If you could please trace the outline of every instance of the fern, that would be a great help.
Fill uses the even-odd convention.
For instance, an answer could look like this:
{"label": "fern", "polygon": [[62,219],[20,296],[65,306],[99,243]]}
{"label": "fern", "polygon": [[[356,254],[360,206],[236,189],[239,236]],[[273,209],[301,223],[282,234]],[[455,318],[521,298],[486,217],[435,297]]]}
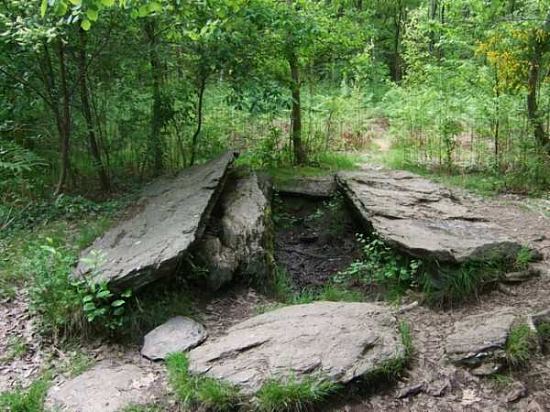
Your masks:
{"label": "fern", "polygon": [[0,140],[0,177],[7,178],[20,175],[26,172],[29,172],[34,168],[45,163],[35,154],[31,151],[22,147],[15,143],[10,141]]}

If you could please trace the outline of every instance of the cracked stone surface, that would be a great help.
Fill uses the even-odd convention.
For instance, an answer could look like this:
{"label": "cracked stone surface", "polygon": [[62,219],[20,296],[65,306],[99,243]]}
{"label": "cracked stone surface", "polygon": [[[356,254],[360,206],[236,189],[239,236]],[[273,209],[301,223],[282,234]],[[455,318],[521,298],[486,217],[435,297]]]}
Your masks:
{"label": "cracked stone surface", "polygon": [[144,344],[141,351],[142,355],[151,360],[164,360],[169,353],[179,352],[183,352],[195,347],[203,342],[208,336],[206,329],[199,323],[187,317],[178,316],[170,319],[163,324],[150,331],[144,338]]}
{"label": "cracked stone surface", "polygon": [[518,242],[508,237],[500,227],[474,212],[468,204],[454,195],[450,190],[414,174],[403,171],[380,171],[371,170],[359,172],[344,172],[337,175],[338,184],[370,229],[375,230],[387,243],[412,256],[425,259],[435,259],[440,262],[461,263],[470,260],[478,260],[514,257],[521,246]]}
{"label": "cracked stone surface", "polygon": [[309,304],[289,306],[251,318],[230,328],[224,336],[190,351],[190,373],[202,374],[237,385],[244,393],[253,394],[269,379],[284,380],[294,376],[298,380],[308,376],[320,376],[335,382],[347,383],[356,378],[367,375],[379,368],[386,362],[404,356],[405,352],[397,326],[397,322],[389,308],[382,305],[367,303],[318,302]]}
{"label": "cracked stone surface", "polygon": [[79,412],[114,412],[122,410],[131,405],[144,405],[155,399],[153,388],[158,378],[156,374],[144,370],[136,365],[128,364],[113,364],[108,361],[102,361],[91,369],[59,386],[53,386],[48,392],[46,400],[46,407],[56,411]]}
{"label": "cracked stone surface", "polygon": [[[220,157],[202,165],[184,170],[174,179],[159,179],[153,182],[144,190],[142,198],[138,203],[139,211],[131,217],[108,231],[83,252],[75,273],[79,276],[92,273],[98,281],[106,281],[113,290],[128,288],[137,289],[159,278],[173,273],[180,259],[202,234],[207,220],[221,190],[226,172],[237,155],[233,152],[228,152]],[[91,251],[98,252],[102,257],[94,264],[90,263]]]}

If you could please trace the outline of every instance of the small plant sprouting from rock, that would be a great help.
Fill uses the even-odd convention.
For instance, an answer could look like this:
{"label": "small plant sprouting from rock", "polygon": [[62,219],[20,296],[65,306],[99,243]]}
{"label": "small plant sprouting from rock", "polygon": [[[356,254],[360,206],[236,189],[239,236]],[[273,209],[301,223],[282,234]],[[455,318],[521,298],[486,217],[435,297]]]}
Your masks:
{"label": "small plant sprouting from rock", "polygon": [[256,394],[253,401],[256,410],[264,412],[303,411],[324,400],[337,391],[341,389],[341,385],[322,379],[312,377],[308,377],[299,381],[295,378],[291,378],[284,382],[273,380],[266,382]]}
{"label": "small plant sprouting from rock", "polygon": [[512,328],[506,341],[505,350],[508,365],[512,368],[519,368],[525,366],[529,361],[537,346],[536,341],[536,335],[527,324],[521,324]]}
{"label": "small plant sprouting from rock", "polygon": [[167,359],[167,365],[170,382],[182,404],[187,408],[192,408],[203,407],[208,410],[217,411],[227,411],[235,409],[241,403],[242,397],[237,388],[229,384],[210,378],[202,376],[192,376],[189,372],[189,362],[186,354],[182,353],[176,353],[171,355]]}

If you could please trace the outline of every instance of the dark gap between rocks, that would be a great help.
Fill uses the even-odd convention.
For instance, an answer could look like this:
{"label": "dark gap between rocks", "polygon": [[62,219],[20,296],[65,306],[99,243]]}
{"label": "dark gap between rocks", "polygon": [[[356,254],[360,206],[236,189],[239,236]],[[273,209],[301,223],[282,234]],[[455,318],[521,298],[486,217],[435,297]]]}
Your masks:
{"label": "dark gap between rocks", "polygon": [[278,194],[274,196],[273,215],[275,234],[275,260],[280,269],[286,270],[294,286],[298,290],[320,288],[334,275],[340,271],[346,269],[352,262],[361,258],[361,246],[357,239],[355,234],[362,232],[362,228],[353,218],[352,214],[344,200],[339,194],[327,199]]}

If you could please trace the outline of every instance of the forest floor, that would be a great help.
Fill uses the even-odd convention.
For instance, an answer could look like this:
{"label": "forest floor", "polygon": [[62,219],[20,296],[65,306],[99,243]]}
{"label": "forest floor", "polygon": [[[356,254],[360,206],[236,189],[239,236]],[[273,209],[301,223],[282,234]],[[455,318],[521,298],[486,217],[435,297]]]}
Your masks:
{"label": "forest floor", "polygon": [[[367,397],[338,399],[321,410],[342,411],[460,411],[464,410],[481,411],[505,410],[536,411],[550,410],[550,355],[538,353],[531,358],[528,367],[499,374],[492,378],[475,377],[464,369],[450,365],[444,357],[444,338],[451,332],[454,322],[465,316],[510,308],[518,315],[526,316],[550,307],[550,220],[548,216],[550,201],[515,195],[500,195],[490,198],[483,198],[453,187],[453,192],[475,205],[476,212],[503,227],[509,235],[539,251],[543,256],[541,276],[514,286],[493,290],[468,303],[451,309],[441,310],[421,305],[399,316],[411,326],[414,354],[404,374],[395,384]],[[28,384],[46,369],[53,371],[52,382],[58,384],[78,374],[100,360],[107,359],[117,362],[132,362],[145,367],[164,387],[166,380],[165,371],[161,365],[144,360],[139,354],[139,346],[107,343],[101,340],[93,340],[68,346],[43,341],[34,327],[24,290],[0,303],[0,392]],[[359,256],[360,250],[354,238],[356,230],[350,217],[345,214],[331,220],[322,210],[332,210],[334,204],[285,198],[279,205],[279,215],[291,225],[278,222],[276,259],[287,269],[297,288],[321,286],[335,273],[344,268]],[[275,301],[248,287],[236,286],[219,293],[213,300],[197,302],[194,312],[213,338],[220,335],[229,327],[270,307]],[[423,384],[423,391],[411,397],[399,398],[398,394],[403,388]],[[153,393],[151,401],[162,401],[162,410],[179,410],[167,396],[156,400]],[[389,150],[386,140],[374,141],[383,150]],[[416,299],[414,295],[403,297],[403,305]],[[520,398],[513,403],[508,401],[518,393]],[[373,164],[364,164],[364,168],[371,168]]]}

